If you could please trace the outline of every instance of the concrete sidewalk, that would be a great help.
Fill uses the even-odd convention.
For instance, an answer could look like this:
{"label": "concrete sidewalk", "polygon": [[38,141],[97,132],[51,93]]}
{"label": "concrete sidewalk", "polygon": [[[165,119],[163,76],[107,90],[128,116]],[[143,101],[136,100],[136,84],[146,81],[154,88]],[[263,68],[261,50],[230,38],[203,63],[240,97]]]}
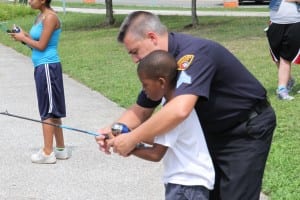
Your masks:
{"label": "concrete sidewalk", "polygon": [[[73,155],[69,160],[63,161],[59,160],[53,165],[46,165],[32,164],[30,158],[31,154],[37,151],[41,147],[43,140],[40,124],[6,116],[0,114],[0,199],[11,200],[101,200],[152,200],[164,199],[164,188],[160,178],[162,170],[161,164],[144,161],[134,157],[124,158],[114,155],[108,156],[99,151],[93,136],[68,130],[64,131],[66,145],[73,149]],[[18,53],[12,49],[0,44],[0,112],[7,111],[13,114],[39,119],[31,59]],[[67,118],[63,119],[64,124],[70,126],[91,131],[96,131],[100,128],[110,123],[124,110],[96,92],[64,75],[67,110]]]}

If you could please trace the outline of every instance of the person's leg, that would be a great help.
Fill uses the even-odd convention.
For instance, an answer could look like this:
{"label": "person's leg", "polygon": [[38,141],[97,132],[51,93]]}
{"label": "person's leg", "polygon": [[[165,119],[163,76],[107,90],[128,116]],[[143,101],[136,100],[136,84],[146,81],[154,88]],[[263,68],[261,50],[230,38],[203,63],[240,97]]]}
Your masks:
{"label": "person's leg", "polygon": [[[57,148],[61,148],[63,149],[65,147],[64,142],[64,138],[62,128],[57,127],[48,125],[47,124],[43,124],[44,145],[44,151],[48,156],[53,150],[53,136],[55,137],[56,145]],[[59,118],[49,118],[45,120],[44,121],[44,122],[61,125],[61,119]]]}
{"label": "person's leg", "polygon": [[[58,127],[54,127],[54,135],[56,143],[56,147],[54,148],[54,152],[57,159],[59,159],[63,160],[68,159],[71,157],[72,153],[70,148],[66,147],[65,146],[64,140],[63,129]],[[52,123],[60,125],[62,124],[61,122],[61,118],[51,118]]]}
{"label": "person's leg", "polygon": [[284,100],[291,100],[295,98],[289,95],[288,83],[291,78],[291,62],[281,57],[280,58],[278,69],[278,87],[277,91],[278,95],[278,98]]}
{"label": "person's leg", "polygon": [[[31,160],[33,163],[44,164],[51,164],[56,163],[56,159],[55,154],[53,150],[53,141],[54,131],[55,127],[46,124],[42,124],[43,137],[44,141],[44,146],[41,150],[36,153],[32,154],[31,159]],[[50,117],[47,119],[42,122],[53,123]]]}
{"label": "person's leg", "polygon": [[[62,128],[56,127],[54,129],[54,134],[56,143],[56,147],[58,148],[62,148],[62,150],[65,146],[64,141],[63,131]],[[61,119],[59,118],[53,118],[50,120],[52,120],[54,124],[62,125],[61,124]]]}
{"label": "person's leg", "polygon": [[210,198],[212,200],[258,200],[260,195],[262,181],[264,170],[272,139],[273,134],[276,124],[276,118],[273,109],[270,107],[264,112],[247,122],[242,123],[233,129],[225,133],[220,133],[220,135],[212,140],[210,139],[209,143],[212,147],[212,157],[214,161],[216,173],[216,177],[215,188],[212,192]]}
{"label": "person's leg", "polygon": [[[44,145],[43,149],[45,154],[48,155],[50,155],[53,151],[53,141],[54,131],[55,127],[45,124],[42,125],[42,126],[44,141]],[[51,118],[49,118],[45,120],[42,122],[52,123]]]}
{"label": "person's leg", "polygon": [[291,64],[290,62],[286,60],[281,57],[280,60],[279,66],[278,69],[278,86],[282,86],[286,87],[287,85],[287,83],[290,77],[291,68]]}
{"label": "person's leg", "polygon": [[291,62],[281,57],[280,60],[278,68],[278,86],[287,86],[287,83],[288,81],[291,77]]}

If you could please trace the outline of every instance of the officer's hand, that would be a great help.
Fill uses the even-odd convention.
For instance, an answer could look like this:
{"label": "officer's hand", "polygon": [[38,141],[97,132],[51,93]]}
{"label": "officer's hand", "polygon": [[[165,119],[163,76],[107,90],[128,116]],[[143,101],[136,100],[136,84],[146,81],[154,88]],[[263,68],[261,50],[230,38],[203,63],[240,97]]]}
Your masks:
{"label": "officer's hand", "polygon": [[127,133],[129,134],[123,134],[119,135],[111,140],[107,141],[107,148],[113,148],[113,152],[117,153],[122,156],[126,157],[131,154],[130,153],[136,146],[137,143],[136,143],[135,139],[131,133]]}
{"label": "officer's hand", "polygon": [[[110,148],[107,144],[108,140],[114,138],[114,137],[111,132],[111,128],[110,127],[108,128],[101,129],[98,131],[100,134],[100,135],[95,137],[96,142],[99,146],[99,150],[107,154],[111,154],[110,149]],[[104,136],[107,135],[108,135],[109,139],[106,139],[108,138]]]}

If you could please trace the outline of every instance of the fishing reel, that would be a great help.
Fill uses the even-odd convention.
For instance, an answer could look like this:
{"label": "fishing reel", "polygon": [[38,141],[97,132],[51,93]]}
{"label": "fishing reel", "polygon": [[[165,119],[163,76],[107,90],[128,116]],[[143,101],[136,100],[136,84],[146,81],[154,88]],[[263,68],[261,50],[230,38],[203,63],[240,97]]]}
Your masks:
{"label": "fishing reel", "polygon": [[[117,136],[121,134],[125,134],[130,132],[131,131],[126,125],[122,123],[117,122],[113,124],[111,128],[112,134],[115,136]],[[138,143],[136,146],[136,148],[144,148],[146,145],[143,143]]]}
{"label": "fishing reel", "polygon": [[126,125],[122,123],[117,122],[113,124],[111,128],[112,133],[114,136],[118,136],[117,135],[126,133],[130,132],[130,130]]}

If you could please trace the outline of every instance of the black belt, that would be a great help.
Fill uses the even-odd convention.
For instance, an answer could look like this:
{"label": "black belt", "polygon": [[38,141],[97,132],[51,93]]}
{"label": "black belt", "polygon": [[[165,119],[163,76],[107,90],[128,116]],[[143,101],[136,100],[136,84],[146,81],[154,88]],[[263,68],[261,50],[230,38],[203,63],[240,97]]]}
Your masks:
{"label": "black belt", "polygon": [[241,117],[239,121],[242,122],[250,120],[254,118],[266,110],[270,105],[269,101],[266,99],[262,99],[264,100],[259,100],[252,108],[249,112]]}

